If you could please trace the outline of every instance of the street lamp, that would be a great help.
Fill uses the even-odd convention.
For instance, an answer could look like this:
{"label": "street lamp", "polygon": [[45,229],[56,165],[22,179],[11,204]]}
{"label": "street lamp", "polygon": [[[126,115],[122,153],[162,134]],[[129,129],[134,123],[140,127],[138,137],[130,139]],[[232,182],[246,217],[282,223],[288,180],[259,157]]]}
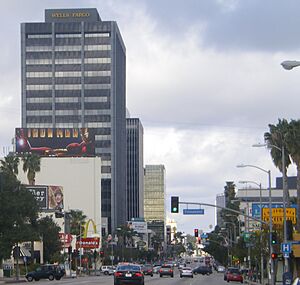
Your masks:
{"label": "street lamp", "polygon": [[[285,162],[285,149],[283,143],[281,148],[275,145],[269,144],[254,144],[253,147],[263,147],[274,148],[281,152],[282,173],[283,191],[283,242],[287,244],[287,229],[286,210],[286,206],[288,194],[288,189],[286,181],[287,180],[286,176],[285,167],[286,169]],[[288,257],[285,256],[284,259],[285,272],[289,271],[289,266]],[[300,66],[300,61],[299,64]]]}
{"label": "street lamp", "polygon": [[[260,218],[262,221],[262,190],[261,183],[258,183],[254,181],[250,181],[246,180],[247,181],[240,181],[238,182],[242,184],[246,184],[250,183],[254,184],[259,187],[260,191]],[[263,285],[264,283],[264,269],[263,256],[263,252],[261,247],[260,254],[261,252],[261,284]],[[262,247],[262,225],[263,224],[260,224],[260,229],[261,233],[260,234],[260,243]]]}
{"label": "street lamp", "polygon": [[281,64],[284,69],[289,70],[290,70],[298,66],[300,66],[300,61],[292,60],[294,61],[288,60],[284,61]]}
{"label": "street lamp", "polygon": [[237,165],[238,168],[242,168],[247,167],[255,168],[259,170],[268,174],[269,194],[269,237],[269,246],[270,250],[269,251],[271,267],[271,285],[273,285],[275,284],[275,280],[274,263],[272,259],[273,248],[272,245],[272,230],[273,226],[272,217],[272,204],[271,185],[271,172],[270,170],[266,170],[260,167],[253,165],[246,164],[248,165],[240,164],[242,165]]}

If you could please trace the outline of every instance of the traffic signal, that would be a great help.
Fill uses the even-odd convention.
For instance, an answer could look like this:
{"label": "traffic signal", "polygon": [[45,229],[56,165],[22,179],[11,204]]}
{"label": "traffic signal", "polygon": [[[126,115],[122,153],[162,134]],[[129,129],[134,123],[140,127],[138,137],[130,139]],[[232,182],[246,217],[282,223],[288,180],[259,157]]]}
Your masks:
{"label": "traffic signal", "polygon": [[171,213],[178,213],[179,211],[179,197],[177,196],[172,196],[171,199]]}
{"label": "traffic signal", "polygon": [[276,258],[278,257],[277,253],[272,253],[271,256],[272,260],[278,259]]}
{"label": "traffic signal", "polygon": [[69,246],[68,249],[68,254],[71,255],[72,251],[72,246]]}
{"label": "traffic signal", "polygon": [[194,236],[197,237],[198,237],[198,229],[194,229]]}
{"label": "traffic signal", "polygon": [[100,250],[100,257],[103,258],[104,256],[104,251],[102,250]]}
{"label": "traffic signal", "polygon": [[271,235],[271,241],[272,245],[274,245],[278,243],[277,234],[276,232],[272,232]]}

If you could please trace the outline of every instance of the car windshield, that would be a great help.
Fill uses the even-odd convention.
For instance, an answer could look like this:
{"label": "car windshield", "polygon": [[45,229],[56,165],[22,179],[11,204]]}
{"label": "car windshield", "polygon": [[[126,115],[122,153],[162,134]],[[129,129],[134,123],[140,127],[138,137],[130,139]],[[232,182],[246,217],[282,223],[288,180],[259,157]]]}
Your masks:
{"label": "car windshield", "polygon": [[162,268],[172,268],[172,266],[170,265],[163,265]]}
{"label": "car windshield", "polygon": [[117,271],[140,271],[140,267],[139,266],[131,265],[122,265],[117,267]]}
{"label": "car windshield", "polygon": [[229,273],[234,274],[240,274],[240,273],[239,269],[231,269],[230,268]]}
{"label": "car windshield", "polygon": [[184,267],[183,270],[191,270],[191,268],[189,267]]}

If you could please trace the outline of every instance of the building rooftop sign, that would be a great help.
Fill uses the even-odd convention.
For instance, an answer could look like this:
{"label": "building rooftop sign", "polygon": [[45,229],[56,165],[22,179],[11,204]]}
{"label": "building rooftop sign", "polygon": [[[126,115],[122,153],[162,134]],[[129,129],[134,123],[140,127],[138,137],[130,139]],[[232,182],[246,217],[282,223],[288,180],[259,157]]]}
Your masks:
{"label": "building rooftop sign", "polygon": [[45,22],[94,22],[101,21],[100,17],[97,10],[98,9],[92,8],[88,9],[46,9],[45,12]]}

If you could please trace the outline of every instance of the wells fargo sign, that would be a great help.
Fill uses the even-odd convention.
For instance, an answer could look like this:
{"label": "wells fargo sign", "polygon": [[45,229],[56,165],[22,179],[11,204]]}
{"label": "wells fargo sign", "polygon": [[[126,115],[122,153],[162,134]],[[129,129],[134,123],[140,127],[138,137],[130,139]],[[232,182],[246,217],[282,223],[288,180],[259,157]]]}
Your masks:
{"label": "wells fargo sign", "polygon": [[[284,213],[283,208],[273,208],[272,211],[272,220],[273,224],[278,225],[282,225],[283,223],[283,219]],[[293,224],[296,224],[296,209],[294,208],[286,208],[286,220],[291,220]],[[269,208],[263,208],[262,211],[262,217],[263,221],[268,222],[270,221],[270,213]]]}
{"label": "wells fargo sign", "polygon": [[90,15],[90,13],[86,12],[70,12],[72,13],[66,12],[56,12],[51,14],[52,18],[76,18],[89,17]]}

